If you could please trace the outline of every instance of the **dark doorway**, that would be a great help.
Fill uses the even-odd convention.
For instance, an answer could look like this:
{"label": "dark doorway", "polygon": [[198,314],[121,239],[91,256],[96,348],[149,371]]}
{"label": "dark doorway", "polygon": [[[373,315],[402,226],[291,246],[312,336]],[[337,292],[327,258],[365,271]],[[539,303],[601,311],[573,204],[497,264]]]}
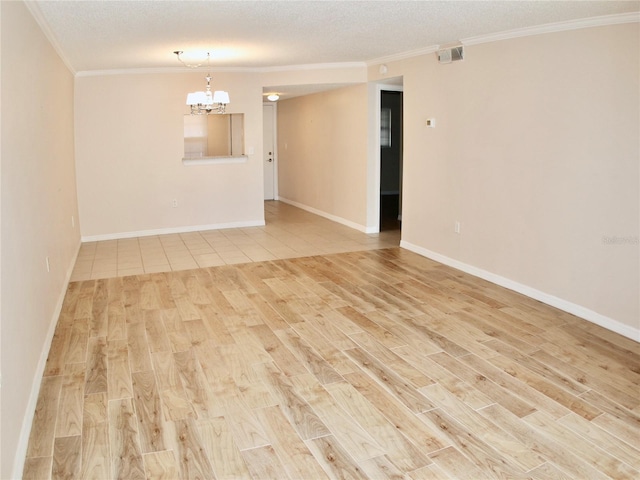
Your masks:
{"label": "dark doorway", "polygon": [[403,95],[401,91],[381,91],[381,120],[380,143],[380,231],[397,229],[401,229],[402,185],[402,153],[403,147],[402,143],[403,131],[402,119]]}

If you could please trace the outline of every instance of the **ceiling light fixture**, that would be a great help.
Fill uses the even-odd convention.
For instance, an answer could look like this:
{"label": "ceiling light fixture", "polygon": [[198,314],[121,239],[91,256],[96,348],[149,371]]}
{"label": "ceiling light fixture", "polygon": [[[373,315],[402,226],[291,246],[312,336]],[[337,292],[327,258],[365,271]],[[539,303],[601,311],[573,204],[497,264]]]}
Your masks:
{"label": "ceiling light fixture", "polygon": [[[190,106],[191,111],[191,115],[216,114],[221,114],[225,113],[226,105],[230,103],[229,94],[225,91],[211,91],[211,75],[208,73],[206,77],[207,83],[205,91],[199,91],[188,94],[186,104]],[[203,64],[194,65],[185,63],[180,56],[184,52],[180,51],[174,51],[179,61],[189,68],[197,68]],[[210,67],[210,55],[208,52],[206,61],[208,69]]]}
{"label": "ceiling light fixture", "polygon": [[275,93],[272,93],[267,96],[267,98],[268,100],[274,102],[276,101],[280,98],[279,94]]}

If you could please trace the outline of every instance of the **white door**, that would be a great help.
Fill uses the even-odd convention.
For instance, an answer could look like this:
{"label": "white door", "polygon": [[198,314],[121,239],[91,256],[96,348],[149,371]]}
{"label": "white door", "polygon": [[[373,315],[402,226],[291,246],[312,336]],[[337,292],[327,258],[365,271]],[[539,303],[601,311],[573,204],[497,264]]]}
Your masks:
{"label": "white door", "polygon": [[263,153],[264,159],[263,163],[264,167],[264,200],[273,200],[275,197],[275,138],[275,110],[274,105],[269,105],[265,104],[263,107]]}

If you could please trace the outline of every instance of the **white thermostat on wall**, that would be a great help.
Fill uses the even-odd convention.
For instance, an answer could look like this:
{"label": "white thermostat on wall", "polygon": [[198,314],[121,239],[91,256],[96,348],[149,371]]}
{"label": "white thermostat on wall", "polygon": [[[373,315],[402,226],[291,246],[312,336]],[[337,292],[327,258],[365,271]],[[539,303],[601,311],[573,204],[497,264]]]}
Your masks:
{"label": "white thermostat on wall", "polygon": [[435,128],[435,119],[431,118],[430,118],[426,120],[426,126],[430,128]]}

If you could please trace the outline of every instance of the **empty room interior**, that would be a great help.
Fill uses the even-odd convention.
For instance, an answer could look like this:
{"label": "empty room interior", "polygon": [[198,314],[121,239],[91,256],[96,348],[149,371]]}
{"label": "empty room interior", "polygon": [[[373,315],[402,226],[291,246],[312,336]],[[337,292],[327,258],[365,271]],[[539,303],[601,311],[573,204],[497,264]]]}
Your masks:
{"label": "empty room interior", "polygon": [[0,1],[1,66],[0,407],[0,479],[319,479],[640,478],[640,1]]}

